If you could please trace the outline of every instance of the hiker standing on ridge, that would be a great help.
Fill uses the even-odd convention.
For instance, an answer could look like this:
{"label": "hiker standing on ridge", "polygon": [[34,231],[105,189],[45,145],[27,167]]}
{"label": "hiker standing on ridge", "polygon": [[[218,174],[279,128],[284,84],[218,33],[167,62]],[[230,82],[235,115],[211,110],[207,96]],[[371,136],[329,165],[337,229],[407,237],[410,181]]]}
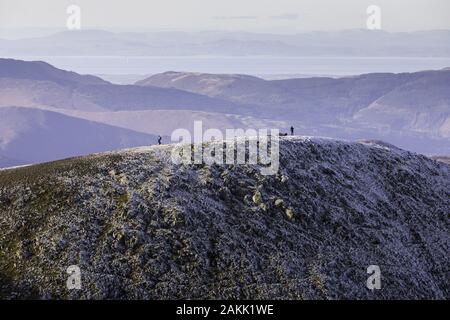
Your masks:
{"label": "hiker standing on ridge", "polygon": [[158,144],[161,145],[161,143],[162,137],[160,136],[158,136]]}
{"label": "hiker standing on ridge", "polygon": [[290,128],[291,135],[294,135],[294,128],[292,125]]}

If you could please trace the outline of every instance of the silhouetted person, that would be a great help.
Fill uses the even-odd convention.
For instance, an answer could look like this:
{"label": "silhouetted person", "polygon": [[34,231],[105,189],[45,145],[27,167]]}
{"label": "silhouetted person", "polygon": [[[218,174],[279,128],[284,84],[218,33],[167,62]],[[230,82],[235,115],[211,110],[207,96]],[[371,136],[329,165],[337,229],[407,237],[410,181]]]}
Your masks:
{"label": "silhouetted person", "polygon": [[158,144],[161,145],[162,137],[160,136],[158,136]]}
{"label": "silhouetted person", "polygon": [[290,129],[291,135],[294,135],[294,128],[292,125]]}

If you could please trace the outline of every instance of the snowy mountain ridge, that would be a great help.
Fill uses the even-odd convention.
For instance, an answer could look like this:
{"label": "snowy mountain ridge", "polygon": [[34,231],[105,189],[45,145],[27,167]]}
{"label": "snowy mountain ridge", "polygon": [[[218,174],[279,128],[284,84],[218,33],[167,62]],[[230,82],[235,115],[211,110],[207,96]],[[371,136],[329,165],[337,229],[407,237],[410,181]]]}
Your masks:
{"label": "snowy mountain ridge", "polygon": [[[171,145],[146,147],[99,154],[25,167],[0,171],[0,298],[19,297],[81,299],[87,298],[188,299],[394,299],[449,299],[448,253],[450,248],[450,165],[373,141],[350,142],[304,137],[282,137],[280,144],[280,170],[275,176],[262,176],[257,165],[175,165],[170,161]],[[72,264],[80,267],[82,280],[81,290],[67,290],[67,269]],[[383,283],[380,290],[369,290],[366,286],[369,265],[379,265]]]}

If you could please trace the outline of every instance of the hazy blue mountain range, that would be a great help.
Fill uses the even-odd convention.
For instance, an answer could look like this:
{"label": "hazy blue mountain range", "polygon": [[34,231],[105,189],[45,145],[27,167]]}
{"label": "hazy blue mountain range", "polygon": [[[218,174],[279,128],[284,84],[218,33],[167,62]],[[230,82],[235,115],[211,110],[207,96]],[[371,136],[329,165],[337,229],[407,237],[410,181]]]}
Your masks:
{"label": "hazy blue mountain range", "polygon": [[263,34],[243,32],[168,32],[136,33],[130,32],[116,33],[98,30],[68,31],[60,32],[50,36],[18,40],[0,40],[0,56],[44,56],[48,55],[69,56],[85,55],[90,56],[118,55],[129,56],[179,56],[202,55],[261,55],[284,56],[410,56],[433,57],[450,57],[450,30],[425,31],[406,33],[391,33],[383,31],[373,31],[356,29],[337,32],[310,32],[295,34]]}
{"label": "hazy blue mountain range", "polygon": [[[339,123],[341,120],[345,122],[359,112],[375,108],[375,104],[393,108],[406,108],[408,112],[413,113],[421,112],[435,115],[445,119],[450,115],[450,72],[445,70],[398,74],[382,73],[339,78],[310,78],[279,80],[268,81],[255,77],[243,75],[225,75],[173,72],[168,72],[152,76],[135,84],[143,86],[158,86],[164,88],[175,88],[212,97],[239,103],[261,106],[259,111],[272,117],[290,119],[306,119],[317,122]],[[437,112],[432,108],[440,108],[441,112]],[[438,121],[435,125],[443,124]]]}
{"label": "hazy blue mountain range", "polygon": [[135,84],[145,86],[159,86],[165,88],[175,88],[235,102],[260,106],[258,110],[260,116],[273,119],[289,119],[302,125],[321,125],[347,127],[357,130],[372,129],[383,133],[397,131],[399,135],[423,134],[440,139],[450,140],[450,71],[444,70],[396,74],[384,73],[338,78],[313,78],[278,80],[267,81],[256,77],[241,75],[224,75],[170,72],[152,76]]}
{"label": "hazy blue mountain range", "polygon": [[[278,128],[285,133],[292,124],[296,134],[326,136],[349,140],[362,139],[380,139],[409,150],[427,154],[446,155],[450,153],[450,70],[444,70],[397,74],[371,74],[340,78],[310,78],[268,81],[256,77],[243,75],[224,75],[171,72],[156,75],[132,85],[115,85],[96,77],[60,70],[42,62],[29,62],[0,58],[0,108],[2,116],[0,155],[9,159],[18,159],[13,164],[20,164],[45,161],[79,154],[156,143],[156,135],[162,135],[166,144],[173,130],[180,128],[192,129],[194,120],[202,120],[205,128]],[[43,146],[41,152],[37,146]]]}

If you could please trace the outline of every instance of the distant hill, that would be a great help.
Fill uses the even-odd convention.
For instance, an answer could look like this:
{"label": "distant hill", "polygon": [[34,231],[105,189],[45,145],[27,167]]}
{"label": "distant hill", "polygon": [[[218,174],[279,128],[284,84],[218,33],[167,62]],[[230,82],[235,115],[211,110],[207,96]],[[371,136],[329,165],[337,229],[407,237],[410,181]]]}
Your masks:
{"label": "distant hill", "polygon": [[25,62],[21,60],[5,59],[0,58],[0,78],[20,79],[35,80],[50,81],[65,85],[75,84],[90,85],[107,84],[109,83],[98,77],[87,75],[80,75],[74,72],[67,71],[56,68],[46,62],[40,61]]}
{"label": "distant hill", "polygon": [[[194,120],[205,119],[205,127],[230,127],[226,124],[243,124],[238,115],[224,115],[223,112],[250,112],[247,106],[180,90],[128,85],[114,85],[97,77],[80,75],[76,73],[64,71],[42,62],[29,62],[10,59],[0,59],[0,155],[6,159],[1,159],[0,166],[3,167],[20,164],[35,163],[120,148],[152,144],[157,142],[157,135],[168,135],[177,128],[191,128]],[[248,123],[252,119],[243,119]],[[261,122],[257,118],[253,123]]]}
{"label": "distant hill", "polygon": [[267,81],[259,78],[239,75],[221,75],[175,72],[168,72],[152,76],[135,84],[145,86],[157,86],[165,88],[175,88],[244,104],[259,105],[258,113],[262,116],[278,119],[289,119],[316,124],[364,126],[370,128],[389,128],[395,130],[407,130],[426,133],[438,137],[450,138],[450,71],[440,70],[398,74],[382,73],[340,78],[310,78]]}
{"label": "distant hill", "polygon": [[200,73],[178,72],[169,71],[161,74],[157,74],[136,82],[136,85],[143,86],[154,86],[164,88],[174,88],[204,95],[216,98],[221,98],[232,101],[242,103],[269,104],[275,102],[277,97],[286,98],[288,92],[273,85],[271,81],[266,81],[257,77],[245,75],[209,74]]}
{"label": "distant hill", "polygon": [[17,163],[13,161],[2,161],[2,166],[6,166],[28,163],[35,163],[104,151],[130,147],[155,144],[157,140],[156,136],[137,132],[63,115],[59,113],[35,109],[19,107],[1,107],[0,112],[0,154],[8,159],[20,159],[22,163]]}
{"label": "distant hill", "polygon": [[388,92],[378,98],[365,108],[355,113],[354,118],[359,121],[382,128],[388,126],[392,129],[409,130],[420,132],[427,132],[436,136],[444,137],[450,139],[450,71],[432,71],[415,73],[408,81],[393,88]]}
{"label": "distant hill", "polygon": [[[286,133],[291,125],[295,127],[295,133],[304,135],[327,136],[348,140],[363,139],[373,139],[387,141],[405,149],[426,154],[450,154],[450,71],[446,70],[394,74],[380,73],[340,78],[307,78],[270,81],[247,75],[206,74],[182,72],[170,72],[154,75],[133,85],[115,85],[96,77],[86,76],[57,69],[45,63],[0,59],[3,69],[0,73],[0,107],[18,106],[57,112],[71,117],[152,135],[170,135],[173,130],[180,128],[192,129],[194,120],[203,120],[206,128],[277,128]],[[25,160],[20,157],[11,158]]]}
{"label": "distant hill", "polygon": [[233,112],[237,104],[175,89],[168,89],[127,85],[115,85],[96,77],[90,76],[84,76],[71,72],[64,71],[42,62],[30,62],[7,59],[0,59],[0,107],[15,105],[29,107],[52,107],[65,109],[86,110],[98,111],[103,110],[141,110],[164,109],[175,109],[209,111],[214,110],[222,112]]}

